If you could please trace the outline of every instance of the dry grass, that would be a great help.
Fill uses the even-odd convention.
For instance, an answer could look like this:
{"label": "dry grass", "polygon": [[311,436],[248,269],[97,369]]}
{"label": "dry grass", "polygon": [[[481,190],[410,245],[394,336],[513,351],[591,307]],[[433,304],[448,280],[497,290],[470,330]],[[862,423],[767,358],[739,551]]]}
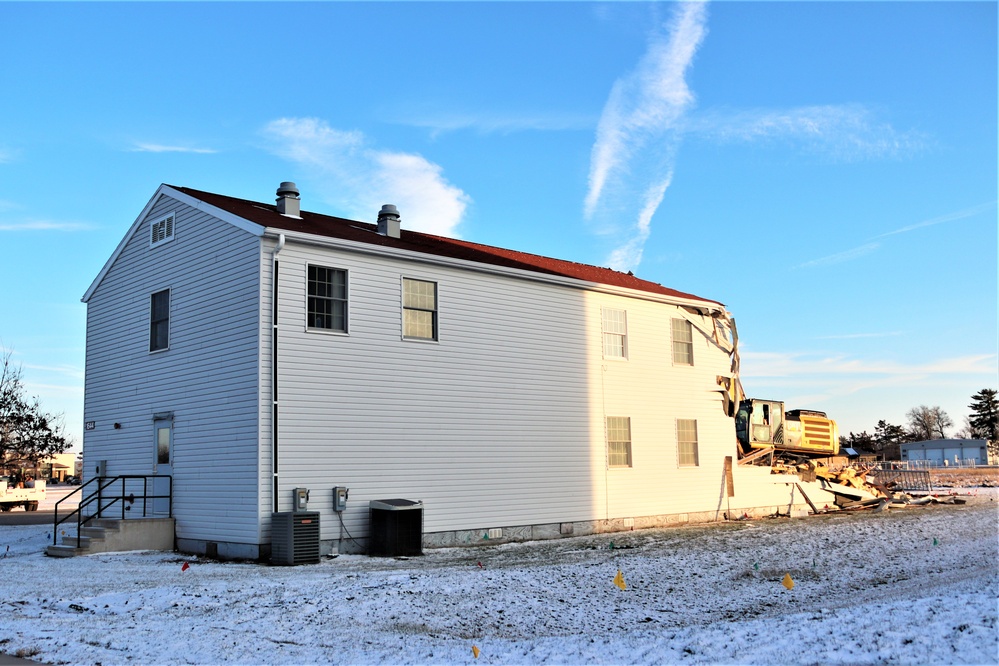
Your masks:
{"label": "dry grass", "polygon": [[994,487],[999,486],[999,468],[995,467],[985,468],[948,468],[930,468],[931,483],[935,486],[962,488],[971,487]]}

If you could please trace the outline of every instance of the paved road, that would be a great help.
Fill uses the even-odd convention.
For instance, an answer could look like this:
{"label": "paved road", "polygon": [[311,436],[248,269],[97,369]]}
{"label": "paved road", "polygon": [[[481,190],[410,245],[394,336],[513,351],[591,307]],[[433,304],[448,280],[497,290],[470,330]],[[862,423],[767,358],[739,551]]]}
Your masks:
{"label": "paved road", "polygon": [[[46,524],[50,525],[53,523],[54,515],[52,511],[40,511],[28,512],[23,510],[23,508],[16,508],[9,512],[0,512],[0,525],[31,525]],[[66,511],[60,510],[60,515],[67,515]]]}

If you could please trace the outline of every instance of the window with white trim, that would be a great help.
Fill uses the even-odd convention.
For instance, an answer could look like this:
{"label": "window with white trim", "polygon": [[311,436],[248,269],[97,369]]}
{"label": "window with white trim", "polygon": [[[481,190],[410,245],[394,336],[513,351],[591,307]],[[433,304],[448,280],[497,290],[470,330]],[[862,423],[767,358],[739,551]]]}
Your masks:
{"label": "window with white trim", "polygon": [[438,335],[437,308],[437,286],[435,282],[403,278],[403,337],[412,339],[437,340]]}
{"label": "window with white trim", "polygon": [[152,294],[150,305],[150,352],[168,349],[169,345],[170,290],[166,289]]}
{"label": "window with white trim", "polygon": [[150,246],[154,246],[173,239],[175,222],[175,215],[171,214],[152,222],[150,226],[151,231],[150,240]]}
{"label": "window with white trim", "polygon": [[345,270],[313,265],[309,265],[307,273],[307,328],[311,329],[347,333],[347,271]]}
{"label": "window with white trim", "polygon": [[617,309],[602,308],[603,358],[627,358],[627,318],[626,311]]}
{"label": "window with white trim", "polygon": [[677,419],[678,462],[679,466],[698,466],[698,450],[697,421],[692,419]]}
{"label": "window with white trim", "polygon": [[607,457],[609,467],[632,467],[631,444],[630,417],[606,417]]}
{"label": "window with white trim", "polygon": [[675,319],[671,319],[673,359],[674,365],[693,365],[693,343],[692,326],[690,322],[685,319]]}

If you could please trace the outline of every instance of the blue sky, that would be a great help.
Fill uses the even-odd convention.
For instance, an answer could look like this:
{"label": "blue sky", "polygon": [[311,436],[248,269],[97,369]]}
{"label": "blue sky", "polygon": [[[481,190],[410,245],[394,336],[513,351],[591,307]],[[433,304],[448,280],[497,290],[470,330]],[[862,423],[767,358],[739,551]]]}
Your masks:
{"label": "blue sky", "polygon": [[86,307],[79,300],[156,187],[163,182],[269,202],[284,179],[298,183],[305,209],[371,221],[385,202],[398,204],[406,227],[614,268],[725,303],[738,321],[746,393],[828,412],[845,431],[872,430],[879,419],[902,425],[909,407],[939,404],[961,426],[973,392],[997,383],[997,3],[985,3],[345,3],[1,4],[0,12],[0,270],[0,343],[23,368],[27,387],[51,410],[65,413],[68,431],[81,441]]}

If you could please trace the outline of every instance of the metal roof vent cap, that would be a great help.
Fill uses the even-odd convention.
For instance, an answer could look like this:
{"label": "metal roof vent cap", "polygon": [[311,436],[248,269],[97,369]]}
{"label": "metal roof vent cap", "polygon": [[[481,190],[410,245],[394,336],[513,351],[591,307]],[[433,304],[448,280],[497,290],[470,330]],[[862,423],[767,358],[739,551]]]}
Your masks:
{"label": "metal roof vent cap", "polygon": [[277,202],[276,206],[279,213],[287,216],[300,218],[300,193],[294,182],[285,181],[281,183],[277,191]]}
{"label": "metal roof vent cap", "polygon": [[384,236],[395,238],[400,238],[401,233],[400,228],[401,217],[395,205],[390,204],[386,204],[382,206],[378,216],[377,225],[378,233]]}

